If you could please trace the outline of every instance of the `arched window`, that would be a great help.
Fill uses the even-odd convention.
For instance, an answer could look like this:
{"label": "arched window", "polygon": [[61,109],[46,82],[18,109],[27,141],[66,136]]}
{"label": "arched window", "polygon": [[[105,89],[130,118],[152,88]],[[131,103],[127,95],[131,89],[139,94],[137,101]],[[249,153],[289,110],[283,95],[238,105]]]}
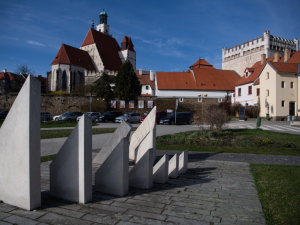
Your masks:
{"label": "arched window", "polygon": [[67,79],[66,72],[64,69],[62,76],[62,90],[65,91],[66,91],[67,87]]}
{"label": "arched window", "polygon": [[59,70],[57,70],[56,73],[56,91],[60,90],[59,89]]}

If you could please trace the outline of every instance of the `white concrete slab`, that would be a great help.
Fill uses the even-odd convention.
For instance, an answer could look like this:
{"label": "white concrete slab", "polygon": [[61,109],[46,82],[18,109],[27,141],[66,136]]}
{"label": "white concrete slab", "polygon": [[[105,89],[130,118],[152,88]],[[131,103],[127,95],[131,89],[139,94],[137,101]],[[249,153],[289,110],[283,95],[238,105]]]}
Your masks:
{"label": "white concrete slab", "polygon": [[[130,142],[129,151],[129,159],[135,162],[135,164],[139,161],[140,157],[141,159],[145,153],[148,149],[152,149],[153,155],[153,165],[156,159],[156,105],[151,111],[146,118],[134,133],[131,138]],[[141,143],[143,142],[144,149],[142,148],[141,147]]]}
{"label": "white concrete slab", "polygon": [[40,81],[29,75],[24,84],[0,129],[0,199],[4,202],[24,209],[31,210],[41,206],[41,184],[40,161],[40,95]]}
{"label": "white concrete slab", "polygon": [[188,150],[187,150],[183,152],[179,155],[179,175],[182,174],[186,173],[188,164]]}
{"label": "white concrete slab", "polygon": [[153,182],[156,183],[167,183],[168,181],[168,173],[169,159],[169,155],[167,154],[165,154],[155,165],[153,169]]}
{"label": "white concrete slab", "polygon": [[50,194],[57,197],[76,202],[82,203],[86,203],[92,200],[92,119],[84,114],[80,120],[50,165]]}
{"label": "white concrete slab", "polygon": [[95,174],[95,190],[106,193],[121,196],[123,196],[128,193],[129,181],[129,170],[128,172],[129,164],[129,138],[132,127],[129,123],[123,122],[121,124],[114,133],[94,159],[92,163],[100,164],[98,169]]}
{"label": "white concrete slab", "polygon": [[178,172],[179,166],[179,158],[177,152],[169,161],[169,167],[168,174],[169,178],[177,178],[179,175],[179,170]]}

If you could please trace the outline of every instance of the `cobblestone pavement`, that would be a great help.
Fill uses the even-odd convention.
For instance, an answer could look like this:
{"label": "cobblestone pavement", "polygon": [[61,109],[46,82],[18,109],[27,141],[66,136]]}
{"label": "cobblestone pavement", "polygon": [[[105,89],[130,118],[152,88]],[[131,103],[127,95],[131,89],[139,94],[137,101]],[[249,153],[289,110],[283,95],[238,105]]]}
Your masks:
{"label": "cobblestone pavement", "polygon": [[[50,162],[41,163],[42,179],[42,205],[41,209],[31,211],[27,211],[0,202],[0,224],[96,224],[116,224],[120,225],[149,224],[195,224],[199,225],[204,224],[210,225],[215,224],[240,224],[257,225],[266,223],[263,214],[262,209],[248,163],[217,161],[210,160],[200,161],[196,159],[189,159],[188,172],[177,179],[170,179],[167,184],[154,184],[153,188],[149,190],[145,190],[130,188],[128,194],[123,197],[118,197],[96,192],[93,193],[93,201],[88,204],[77,204],[52,197],[49,196],[49,166]],[[93,164],[93,173],[95,173],[97,166]]]}
{"label": "cobblestone pavement", "polygon": [[[300,166],[300,156],[275,155],[257,155],[253,154],[229,153],[198,152],[191,152],[190,150],[189,155],[189,160],[199,160],[197,161],[210,160],[226,161],[237,162],[258,163],[268,164],[287,165],[291,165]],[[157,156],[162,156],[165,154],[173,155],[176,153],[180,153],[183,151],[163,150],[157,150]]]}

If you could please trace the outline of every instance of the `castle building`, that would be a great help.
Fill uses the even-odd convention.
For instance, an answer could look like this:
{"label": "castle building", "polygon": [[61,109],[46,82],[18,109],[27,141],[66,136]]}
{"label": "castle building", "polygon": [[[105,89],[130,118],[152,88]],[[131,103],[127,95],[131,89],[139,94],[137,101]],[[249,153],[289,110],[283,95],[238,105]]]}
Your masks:
{"label": "castle building", "polygon": [[76,48],[65,44],[62,44],[56,56],[51,64],[51,72],[47,74],[50,85],[50,91],[58,91],[60,90],[70,92],[74,90],[75,85],[80,84],[91,84],[97,81],[104,71],[110,75],[116,75],[122,64],[128,58],[132,64],[134,69],[136,69],[136,53],[134,49],[134,46],[130,37],[124,36],[120,46],[116,40],[109,32],[109,26],[107,23],[108,14],[103,10],[99,16],[100,22],[97,26],[95,31],[93,22],[80,48]]}
{"label": "castle building", "polygon": [[261,60],[261,55],[265,54],[267,58],[274,56],[275,52],[279,52],[281,58],[284,54],[284,49],[290,49],[291,53],[293,53],[299,50],[299,39],[295,38],[294,40],[290,40],[283,38],[270,35],[270,31],[266,30],[262,36],[243,43],[230,48],[223,47],[222,52],[222,70],[235,70],[240,76],[244,75],[245,68],[251,68],[256,62]]}

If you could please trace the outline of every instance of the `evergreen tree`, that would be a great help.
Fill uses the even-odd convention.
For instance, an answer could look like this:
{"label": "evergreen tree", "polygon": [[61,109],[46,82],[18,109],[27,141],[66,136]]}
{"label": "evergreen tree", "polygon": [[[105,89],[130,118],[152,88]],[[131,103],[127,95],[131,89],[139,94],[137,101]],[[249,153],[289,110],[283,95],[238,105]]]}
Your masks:
{"label": "evergreen tree", "polygon": [[141,92],[141,88],[140,83],[137,76],[134,71],[133,67],[129,60],[127,59],[118,72],[118,73],[115,79],[115,84],[114,95],[118,98],[122,100],[129,101],[134,99],[139,96],[140,96]]}
{"label": "evergreen tree", "polygon": [[97,96],[103,98],[108,102],[109,101],[112,96],[113,98],[113,92],[110,85],[109,76],[108,74],[104,72],[101,76],[96,83],[96,84],[93,89],[93,90],[96,95]]}

